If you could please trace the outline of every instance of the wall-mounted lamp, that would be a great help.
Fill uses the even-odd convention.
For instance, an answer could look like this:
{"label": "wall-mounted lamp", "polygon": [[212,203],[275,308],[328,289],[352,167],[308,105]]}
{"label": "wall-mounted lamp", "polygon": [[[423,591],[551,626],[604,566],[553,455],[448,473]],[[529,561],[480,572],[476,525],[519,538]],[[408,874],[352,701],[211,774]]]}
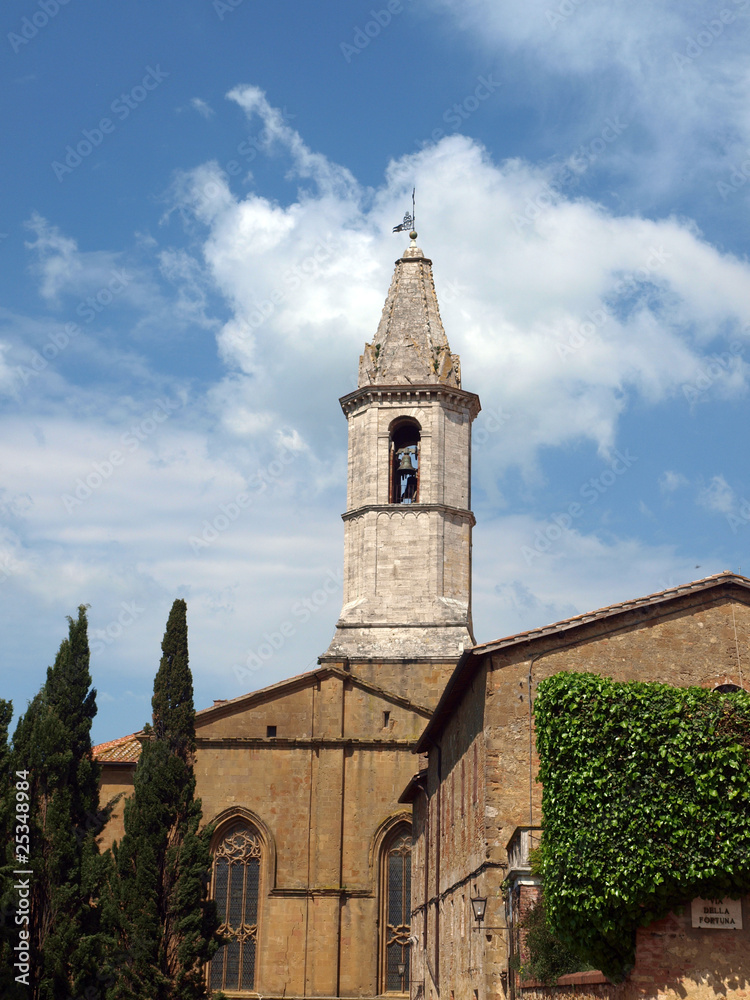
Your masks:
{"label": "wall-mounted lamp", "polygon": [[403,993],[408,991],[408,985],[405,981],[407,967],[406,962],[402,960],[397,965],[397,972],[400,983],[400,991]]}
{"label": "wall-mounted lamp", "polygon": [[470,898],[473,914],[478,923],[481,923],[484,918],[485,914],[487,899],[486,897],[476,896]]}

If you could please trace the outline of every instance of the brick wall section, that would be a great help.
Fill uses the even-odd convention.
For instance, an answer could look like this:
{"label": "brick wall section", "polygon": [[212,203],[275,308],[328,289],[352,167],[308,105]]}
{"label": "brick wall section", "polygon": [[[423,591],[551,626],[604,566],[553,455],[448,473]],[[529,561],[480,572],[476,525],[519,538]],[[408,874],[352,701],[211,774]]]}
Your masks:
{"label": "brick wall section", "polygon": [[[541,822],[541,786],[535,781],[538,768],[528,694],[530,668],[532,699],[541,680],[561,671],[591,671],[621,681],[657,681],[679,686],[713,688],[720,684],[740,684],[740,663],[750,668],[750,596],[745,588],[723,585],[681,595],[657,605],[648,604],[507,646],[476,658],[470,684],[461,688],[436,726],[429,729],[429,816],[420,816],[416,829],[421,858],[426,855],[432,901],[427,905],[428,943],[430,939],[430,919],[440,912],[440,953],[436,999],[489,1000],[506,996],[507,932],[500,887],[506,862],[506,845],[516,827]],[[750,970],[750,947],[743,967],[736,953],[729,961],[723,954],[730,932],[691,930],[674,938],[654,926],[647,936],[638,937],[643,953],[636,975],[651,977],[643,986],[659,991],[682,964],[693,961],[691,948],[700,947],[706,954],[694,958],[697,963],[710,961],[707,949],[719,949],[699,977],[713,977],[727,994],[741,996]],[[454,936],[450,904],[469,906],[469,887],[476,885],[480,894],[488,897],[486,918],[480,935]],[[462,818],[456,808],[462,765],[465,776],[476,752],[479,760],[479,801],[471,816]],[[683,996],[705,996],[690,982],[686,971]],[[441,816],[439,849],[437,844],[438,812]],[[477,879],[468,875],[487,865]],[[424,899],[414,897],[415,910]],[[473,946],[480,936],[482,948]]]}
{"label": "brick wall section", "polygon": [[663,1000],[716,1000],[716,996],[729,996],[746,1000],[750,995],[750,897],[743,897],[743,931],[704,930],[692,928],[689,904],[681,915],[675,913],[638,930],[636,966],[626,982],[617,986],[606,984],[569,987],[561,986],[550,989],[534,988],[522,989],[518,995],[526,1000],[565,1000],[569,997],[585,1000],[590,997],[601,997],[610,1000],[646,1000],[653,997]]}
{"label": "brick wall section", "polygon": [[[563,671],[593,672],[620,681],[655,681],[677,686],[697,686],[711,689],[722,683],[739,684],[738,654],[750,671],[750,609],[747,604],[709,591],[676,600],[656,618],[653,608],[645,607],[621,616],[617,621],[599,621],[576,631],[578,635],[554,634],[526,649],[513,649],[493,654],[486,687],[487,709],[486,716],[488,781],[494,790],[490,805],[495,815],[488,815],[486,834],[488,846],[494,856],[503,857],[504,847],[516,826],[541,819],[541,786],[535,781],[539,762],[533,749],[530,781],[528,675],[531,667],[533,698],[542,679]],[[529,815],[529,790],[532,795],[532,816]],[[532,723],[532,745],[535,749],[535,734]]]}
{"label": "brick wall section", "polygon": [[[541,888],[537,885],[519,883],[514,886],[513,917],[509,930],[509,934],[512,938],[512,952],[519,956],[521,965],[527,961],[526,939],[527,933],[521,926],[529,912],[537,903],[541,896]],[[519,974],[511,972],[516,989],[519,984]]]}

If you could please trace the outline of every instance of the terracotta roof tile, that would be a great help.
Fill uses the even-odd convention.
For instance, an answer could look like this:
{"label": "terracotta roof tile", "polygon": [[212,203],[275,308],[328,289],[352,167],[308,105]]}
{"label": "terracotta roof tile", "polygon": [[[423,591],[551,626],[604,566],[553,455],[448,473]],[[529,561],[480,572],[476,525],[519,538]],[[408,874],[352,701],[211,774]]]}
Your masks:
{"label": "terracotta roof tile", "polygon": [[124,763],[136,763],[140,757],[141,744],[137,737],[138,734],[133,734],[103,743],[93,747],[94,759],[101,763],[119,762]]}

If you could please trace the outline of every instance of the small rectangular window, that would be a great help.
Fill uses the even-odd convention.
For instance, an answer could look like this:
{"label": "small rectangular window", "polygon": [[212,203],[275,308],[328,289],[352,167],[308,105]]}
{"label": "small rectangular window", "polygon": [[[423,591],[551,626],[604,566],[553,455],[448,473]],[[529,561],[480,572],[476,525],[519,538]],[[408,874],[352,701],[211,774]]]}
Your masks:
{"label": "small rectangular window", "polygon": [[277,734],[277,727],[274,725],[268,725],[267,730],[266,737],[275,737]]}
{"label": "small rectangular window", "polygon": [[383,728],[387,728],[389,726],[390,716],[390,711],[383,711]]}

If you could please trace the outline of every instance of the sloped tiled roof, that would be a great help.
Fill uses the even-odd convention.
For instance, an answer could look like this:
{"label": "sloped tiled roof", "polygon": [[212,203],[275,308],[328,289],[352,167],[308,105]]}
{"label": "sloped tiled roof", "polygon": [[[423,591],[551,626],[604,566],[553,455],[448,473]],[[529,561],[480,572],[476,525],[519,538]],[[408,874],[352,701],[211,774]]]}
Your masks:
{"label": "sloped tiled roof", "polygon": [[719,583],[732,583],[750,590],[750,579],[727,570],[687,584],[667,589],[639,598],[616,603],[599,609],[587,612],[538,628],[515,634],[472,647],[471,652],[477,654],[498,650],[506,646],[519,643],[562,631],[575,626],[648,605],[657,605],[665,601],[689,594],[709,589]]}
{"label": "sloped tiled roof", "polygon": [[141,749],[141,744],[136,734],[133,734],[103,743],[93,747],[94,759],[101,763],[137,763]]}
{"label": "sloped tiled roof", "polygon": [[434,736],[438,733],[473,676],[484,655],[514,646],[522,646],[550,636],[563,634],[567,631],[573,631],[587,624],[611,618],[639,608],[650,607],[655,608],[686,596],[728,586],[734,586],[750,593],[750,578],[729,571],[724,571],[687,584],[666,589],[644,597],[621,602],[565,619],[540,628],[519,633],[465,649],[445,688],[431,719],[424,731],[417,746],[417,752],[425,752]]}

